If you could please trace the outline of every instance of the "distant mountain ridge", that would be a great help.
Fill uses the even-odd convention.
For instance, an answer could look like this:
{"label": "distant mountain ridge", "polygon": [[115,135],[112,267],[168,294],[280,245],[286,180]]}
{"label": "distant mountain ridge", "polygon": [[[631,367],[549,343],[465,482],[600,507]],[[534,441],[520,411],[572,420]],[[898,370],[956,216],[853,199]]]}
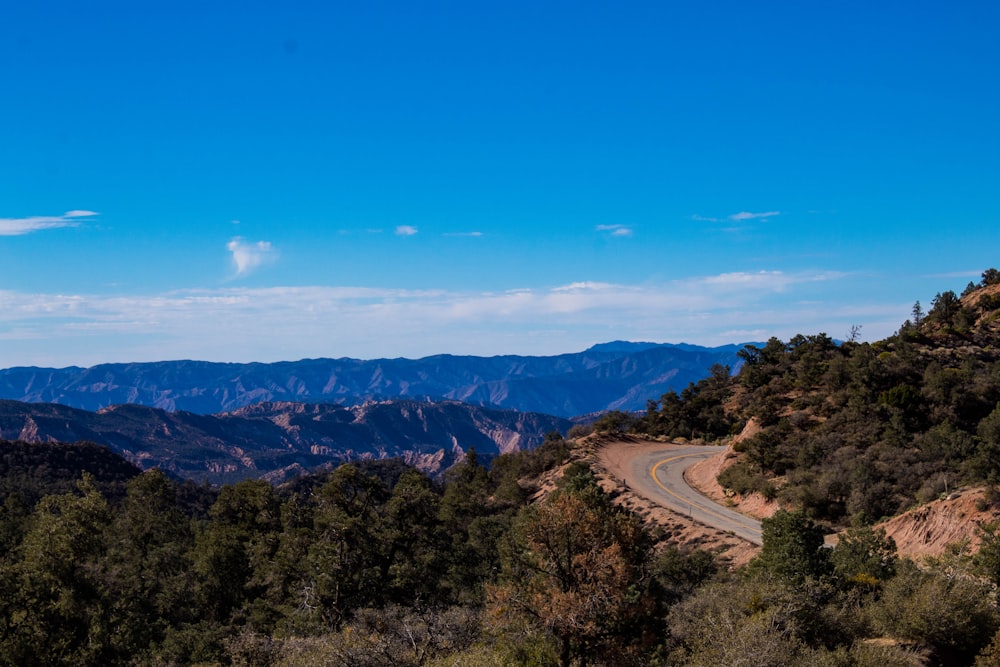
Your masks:
{"label": "distant mountain ridge", "polygon": [[347,408],[331,404],[261,403],[218,415],[200,415],[183,411],[171,412],[139,405],[120,405],[93,412],[60,405],[0,400],[0,439],[40,443],[89,441],[106,446],[142,468],[158,467],[184,478],[220,483],[261,476],[276,481],[322,465],[361,459],[401,458],[431,474],[449,467],[471,447],[488,457],[537,446],[551,431],[567,432],[572,422],[553,416],[470,406],[455,401],[431,403],[404,400],[367,403]]}
{"label": "distant mountain ridge", "polygon": [[583,352],[541,357],[512,355],[488,357],[439,355],[416,359],[308,359],[290,362],[236,364],[193,361],[104,364],[88,368],[72,367],[57,369],[22,367],[0,370],[0,398],[35,403],[56,403],[91,411],[122,404],[137,404],[166,410],[210,414],[232,411],[256,403],[271,402],[338,403],[351,406],[375,399],[411,398],[426,400],[456,400],[471,404],[570,417],[610,410],[643,410],[648,399],[656,399],[670,389],[680,389],[706,376],[715,363],[736,367],[742,343],[711,348],[685,344],[638,343],[617,341],[595,345]]}

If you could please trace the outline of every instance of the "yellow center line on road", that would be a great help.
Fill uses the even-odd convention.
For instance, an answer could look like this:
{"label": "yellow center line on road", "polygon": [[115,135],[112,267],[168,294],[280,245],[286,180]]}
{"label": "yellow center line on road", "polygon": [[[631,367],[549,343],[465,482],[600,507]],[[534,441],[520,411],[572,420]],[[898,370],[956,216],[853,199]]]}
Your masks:
{"label": "yellow center line on road", "polygon": [[[657,470],[661,465],[681,459],[702,456],[702,454],[696,453],[690,453],[671,457],[661,460],[656,463],[651,467],[650,472],[652,479],[662,490],[682,503],[692,506],[693,504],[690,500],[679,495],[660,482],[657,476]],[[699,504],[699,509],[704,512],[730,523],[737,522],[733,517],[728,517]],[[761,530],[748,526],[739,526],[753,533],[761,534]]]}

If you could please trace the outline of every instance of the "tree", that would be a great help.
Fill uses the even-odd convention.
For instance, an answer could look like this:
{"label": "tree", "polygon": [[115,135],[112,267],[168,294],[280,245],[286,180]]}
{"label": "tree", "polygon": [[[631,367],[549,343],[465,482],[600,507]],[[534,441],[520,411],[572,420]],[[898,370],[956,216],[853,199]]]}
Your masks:
{"label": "tree", "polygon": [[611,433],[623,433],[627,432],[633,427],[636,422],[636,418],[629,413],[618,410],[614,410],[606,413],[599,418],[593,425],[594,429],[600,432]]}
{"label": "tree", "polygon": [[110,521],[108,504],[96,487],[92,476],[85,473],[78,484],[76,493],[46,496],[40,500],[31,519],[31,525],[20,547],[21,556],[11,574],[11,613],[0,642],[0,653],[8,664],[29,665],[95,665],[112,663],[109,634],[114,630],[109,626],[97,563],[105,547],[106,532]]}
{"label": "tree", "polygon": [[520,512],[505,550],[501,583],[488,587],[489,604],[494,616],[503,624],[520,621],[536,625],[552,634],[558,642],[561,666],[568,667],[575,656],[594,655],[615,648],[620,656],[627,654],[627,634],[641,628],[642,592],[647,553],[646,537],[636,518],[611,509],[593,490],[577,491],[564,490],[556,493],[543,503],[526,507]]}
{"label": "tree", "polygon": [[[480,464],[475,449],[470,447],[463,461],[449,469],[445,475],[445,489],[440,503],[438,516],[444,533],[451,539],[446,551],[446,574],[442,583],[452,598],[464,602],[481,601],[482,582],[487,570],[494,566],[498,566],[496,546],[489,537],[490,529],[489,475],[487,469]],[[481,540],[472,539],[473,535],[485,538]]]}
{"label": "tree", "polygon": [[996,607],[991,598],[988,586],[970,577],[952,576],[939,572],[924,572],[911,565],[884,584],[881,600],[872,612],[876,623],[885,632],[894,636],[925,643],[935,647],[941,656],[941,664],[967,664],[978,651],[988,644],[1000,624]]}
{"label": "tree", "polygon": [[978,574],[985,577],[995,586],[1000,586],[1000,526],[996,523],[992,522],[981,525],[978,530],[980,541],[980,548],[973,558],[973,564]]}
{"label": "tree", "polygon": [[315,540],[309,547],[304,575],[315,594],[314,609],[329,628],[338,629],[351,612],[364,606],[377,606],[383,603],[385,590],[381,578],[384,572],[383,518],[379,510],[388,498],[388,491],[376,477],[363,474],[355,465],[345,464],[336,469],[332,477],[318,492],[318,504],[314,517]]}
{"label": "tree", "polygon": [[999,402],[992,412],[979,423],[977,430],[979,438],[976,454],[968,463],[969,471],[978,478],[994,484],[1000,481],[1000,404]]}
{"label": "tree", "polygon": [[928,316],[946,325],[952,325],[960,309],[961,305],[959,298],[954,292],[949,290],[941,293],[937,293],[932,302],[932,306]]}
{"label": "tree", "polygon": [[152,644],[162,640],[168,626],[192,620],[198,614],[190,602],[194,580],[189,575],[191,563],[188,557],[193,541],[189,523],[177,507],[174,484],[161,471],[154,469],[133,478],[128,484],[125,499],[116,515],[107,554],[103,561],[107,574],[103,585],[110,600],[109,624],[116,629],[112,637],[115,652],[124,659],[140,657]]}
{"label": "tree", "polygon": [[822,530],[800,512],[789,512],[785,510],[778,510],[773,516],[762,521],[762,535],[763,545],[761,551],[749,564],[751,571],[764,571],[780,579],[795,582],[801,582],[807,578],[815,578],[828,574],[830,570],[829,552],[824,547],[824,538]]}
{"label": "tree", "polygon": [[264,480],[245,480],[234,485],[225,486],[210,510],[211,520],[197,536],[192,556],[194,570],[198,577],[198,586],[201,602],[213,621],[223,623],[247,602],[256,599],[263,591],[262,583],[252,578],[270,560],[278,546],[280,523],[280,505],[272,486]]}
{"label": "tree", "polygon": [[802,588],[774,578],[749,576],[709,584],[671,609],[667,622],[674,648],[670,663],[706,667],[721,665],[740,667],[781,667],[801,663],[797,660],[805,647],[803,639],[808,629],[821,624],[815,599]]}
{"label": "tree", "polygon": [[430,602],[443,593],[438,585],[445,566],[443,538],[438,517],[440,498],[432,489],[431,480],[417,469],[410,469],[400,477],[383,509],[384,516],[380,541],[386,555],[382,562],[382,579],[389,588],[388,594],[394,603],[412,603],[415,599]]}
{"label": "tree", "polygon": [[870,586],[878,585],[894,576],[898,560],[895,541],[887,536],[884,529],[875,530],[866,526],[854,526],[843,534],[832,551],[831,558],[836,574],[848,582],[859,585]]}

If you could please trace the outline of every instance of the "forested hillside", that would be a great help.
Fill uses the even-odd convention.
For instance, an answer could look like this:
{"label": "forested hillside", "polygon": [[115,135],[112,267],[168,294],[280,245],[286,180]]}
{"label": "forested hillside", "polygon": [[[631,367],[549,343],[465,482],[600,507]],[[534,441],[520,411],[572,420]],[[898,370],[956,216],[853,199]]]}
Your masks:
{"label": "forested hillside", "polygon": [[[897,557],[891,538],[861,526],[850,529],[834,549],[824,549],[822,531],[801,513],[780,512],[764,522],[764,549],[747,567],[725,572],[709,552],[677,550],[662,533],[656,543],[637,516],[618,508],[596,483],[576,444],[554,436],[535,451],[499,456],[487,470],[473,454],[438,483],[398,461],[360,462],[276,488],[257,479],[214,490],[178,484],[156,470],[127,475],[101,464],[66,491],[64,474],[35,474],[34,494],[8,490],[0,522],[0,666],[199,665],[383,667],[544,665],[625,667],[647,665],[819,665],[877,667],[924,665],[994,665],[1000,642],[993,636],[1000,624],[993,588],[1000,582],[1000,537],[990,532],[976,557],[960,550],[921,567]],[[3,443],[12,470],[31,469],[35,445]],[[554,491],[532,498],[542,478],[558,480]],[[57,456],[90,467],[91,451]]]}
{"label": "forested hillside", "polygon": [[[216,664],[416,665],[455,654],[499,664],[565,662],[582,655],[640,665],[657,641],[657,620],[664,610],[650,557],[650,542],[636,518],[612,507],[584,465],[564,476],[560,490],[543,504],[528,504],[531,478],[566,461],[567,444],[555,435],[536,451],[500,456],[489,470],[479,464],[474,451],[440,483],[399,461],[364,461],[276,488],[263,481],[246,481],[211,492],[208,512],[190,502],[191,492],[158,471],[132,472],[122,490],[120,470],[89,463],[95,454],[89,446],[61,445],[63,459],[80,461],[76,488],[66,491],[63,472],[35,469],[32,491],[8,490],[0,533],[5,541],[0,556],[0,665]],[[13,479],[41,456],[23,443],[2,443]]]}
{"label": "forested hillside", "polygon": [[813,518],[841,526],[860,521],[870,523],[936,497],[963,484],[1000,483],[1000,273],[991,269],[960,296],[950,291],[937,294],[925,315],[919,302],[894,336],[871,344],[849,340],[839,345],[825,335],[799,335],[786,342],[772,338],[764,347],[746,346],[740,355],[746,362],[735,380],[718,367],[710,377],[677,393],[665,393],[632,428],[644,433],[723,440],[749,426],[746,437],[735,446],[742,456],[719,480],[737,492],[758,491],[804,511]]}

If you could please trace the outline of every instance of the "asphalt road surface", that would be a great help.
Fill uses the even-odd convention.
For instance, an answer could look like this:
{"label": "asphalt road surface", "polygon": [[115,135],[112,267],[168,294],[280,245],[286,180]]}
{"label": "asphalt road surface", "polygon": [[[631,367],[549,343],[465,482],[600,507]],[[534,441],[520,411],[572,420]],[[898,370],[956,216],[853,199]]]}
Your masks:
{"label": "asphalt road surface", "polygon": [[625,483],[633,491],[697,522],[735,535],[757,545],[762,544],[760,522],[732,510],[709,499],[688,485],[682,473],[690,465],[719,453],[720,447],[705,446],[666,445],[639,451],[624,465],[627,472]]}

